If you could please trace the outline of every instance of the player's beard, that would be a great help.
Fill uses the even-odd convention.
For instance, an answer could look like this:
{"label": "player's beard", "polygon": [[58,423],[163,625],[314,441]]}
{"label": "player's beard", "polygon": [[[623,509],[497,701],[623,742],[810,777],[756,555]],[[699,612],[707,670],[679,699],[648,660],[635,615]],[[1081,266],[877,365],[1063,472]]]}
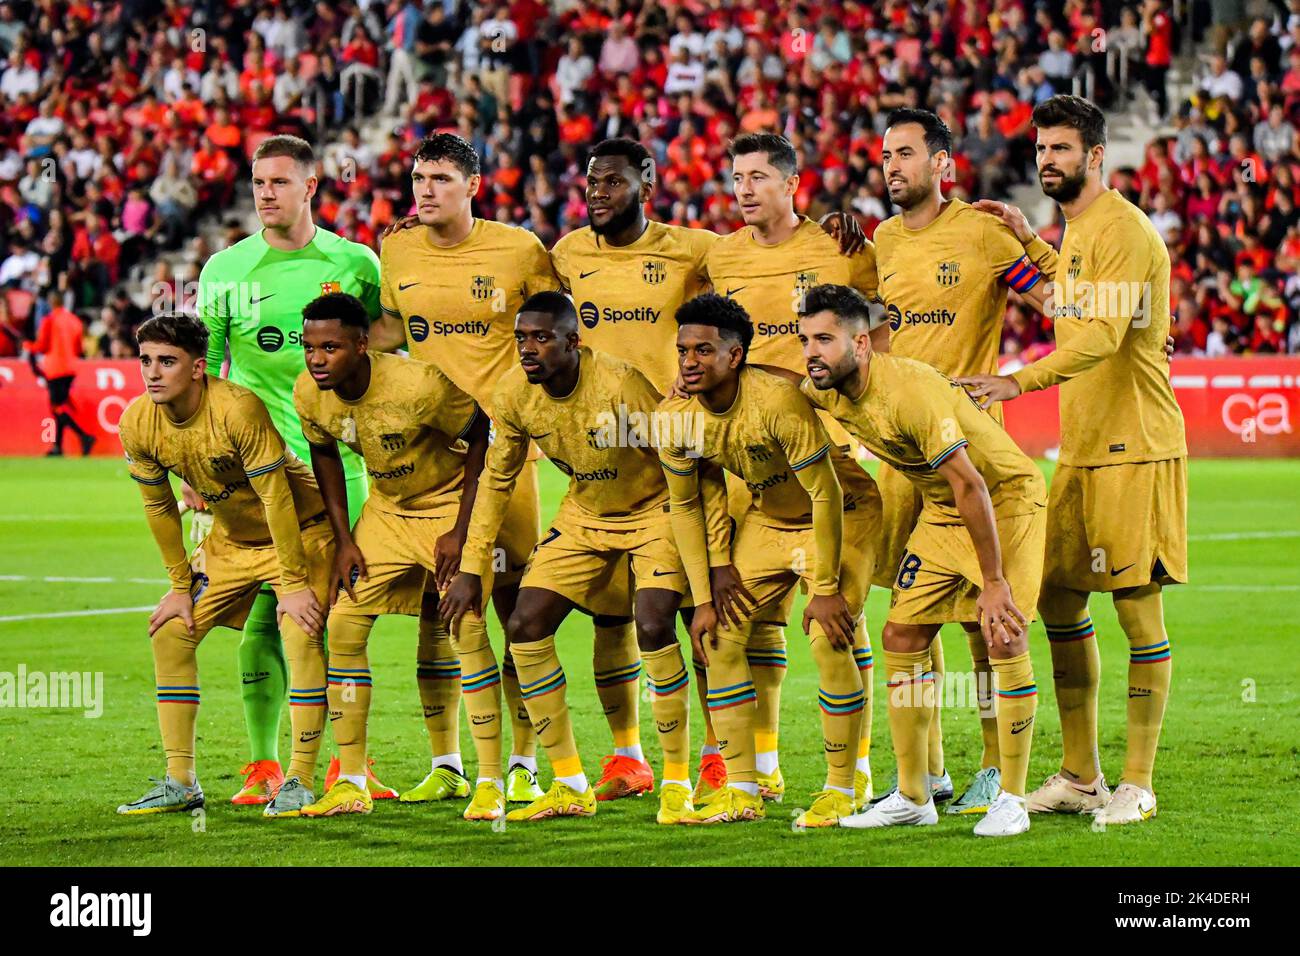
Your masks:
{"label": "player's beard", "polygon": [[1058,166],[1052,167],[1060,173],[1061,179],[1056,184],[1049,186],[1042,178],[1042,172],[1039,173],[1041,187],[1045,195],[1059,203],[1069,203],[1079,197],[1086,183],[1087,171],[1082,165],[1075,175],[1068,174],[1065,170]]}
{"label": "player's beard", "polygon": [[636,221],[639,211],[637,202],[630,202],[623,209],[613,213],[608,221],[602,225],[598,225],[588,214],[593,232],[600,236],[606,236],[615,235],[630,227]]}
{"label": "player's beard", "polygon": [[851,349],[836,363],[829,362],[824,359],[819,359],[819,364],[825,367],[828,374],[826,378],[820,380],[809,377],[818,390],[828,390],[836,387],[857,369],[857,361]]}
{"label": "player's beard", "polygon": [[896,199],[891,193],[890,197],[892,202],[901,209],[909,210],[923,203],[931,194],[933,190],[933,181],[930,177],[920,181],[906,188]]}

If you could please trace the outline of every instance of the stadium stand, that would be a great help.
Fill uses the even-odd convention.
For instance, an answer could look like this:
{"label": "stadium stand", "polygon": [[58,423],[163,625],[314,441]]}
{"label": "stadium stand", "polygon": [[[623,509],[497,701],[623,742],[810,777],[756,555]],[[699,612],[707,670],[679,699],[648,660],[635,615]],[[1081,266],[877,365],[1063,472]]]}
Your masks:
{"label": "stadium stand", "polygon": [[[0,7],[0,224],[7,239],[0,256],[0,355],[15,354],[36,332],[51,287],[87,323],[88,355],[130,355],[132,329],[155,300],[185,306],[200,262],[246,228],[248,157],[265,136],[286,131],[309,138],[322,156],[317,221],[370,246],[409,205],[408,163],[421,137],[434,130],[453,130],[472,142],[486,160],[477,214],[534,230],[547,245],[585,220],[582,186],[587,148],[605,136],[632,135],[650,148],[661,170],[653,215],[665,221],[730,231],[740,224],[727,180],[726,143],[737,132],[773,128],[793,141],[804,165],[797,206],[811,215],[851,210],[870,233],[891,211],[878,164],[884,123],[893,107],[916,104],[937,110],[958,136],[950,194],[967,198],[1027,195],[1034,183],[1030,114],[1035,103],[1059,91],[1087,94],[1113,114],[1151,112],[1144,162],[1112,169],[1111,182],[1148,210],[1171,246],[1179,351],[1211,353],[1300,351],[1300,227],[1296,130],[1300,120],[1300,0],[1247,23],[1244,3],[1116,3],[991,0],[778,3],[774,0],[630,0],[317,2],[294,0],[12,0]],[[1008,310],[1004,348],[1012,358],[1051,349],[1050,325],[1014,303]],[[1174,91],[1180,50],[1200,49],[1207,58],[1187,96]]]}

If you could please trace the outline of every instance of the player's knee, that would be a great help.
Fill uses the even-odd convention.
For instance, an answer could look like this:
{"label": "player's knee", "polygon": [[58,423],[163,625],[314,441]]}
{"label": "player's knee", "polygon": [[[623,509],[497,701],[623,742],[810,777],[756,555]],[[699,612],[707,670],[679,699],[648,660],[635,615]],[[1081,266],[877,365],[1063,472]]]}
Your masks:
{"label": "player's knee", "polygon": [[510,617],[506,625],[507,636],[510,644],[523,644],[534,643],[542,640],[549,636],[539,616],[522,613],[518,607]]}
{"label": "player's knee", "polygon": [[365,655],[369,634],[374,622],[374,617],[336,612],[330,615],[327,624],[329,635],[329,653],[331,658],[359,657]]}
{"label": "player's knee", "polygon": [[1126,589],[1115,594],[1114,603],[1120,627],[1131,641],[1153,637],[1164,638],[1162,595],[1160,585],[1154,583],[1138,588]]}
{"label": "player's knee", "polygon": [[927,628],[887,621],[882,631],[881,642],[885,650],[897,653],[911,653],[925,650],[929,645],[933,637]]}
{"label": "player's knee", "polygon": [[179,618],[170,618],[150,638],[156,660],[161,655],[168,657],[177,655],[192,654],[200,641],[202,636],[198,634],[191,635],[184,622]]}
{"label": "player's knee", "polygon": [[836,649],[823,631],[815,625],[810,635],[810,652],[819,673],[823,677],[833,674],[845,675],[858,673],[851,648]]}
{"label": "player's knee", "polygon": [[639,648],[642,652],[658,650],[677,642],[676,625],[675,619],[671,616],[665,617],[661,615],[647,615],[643,617],[638,616],[636,620],[636,635]]}

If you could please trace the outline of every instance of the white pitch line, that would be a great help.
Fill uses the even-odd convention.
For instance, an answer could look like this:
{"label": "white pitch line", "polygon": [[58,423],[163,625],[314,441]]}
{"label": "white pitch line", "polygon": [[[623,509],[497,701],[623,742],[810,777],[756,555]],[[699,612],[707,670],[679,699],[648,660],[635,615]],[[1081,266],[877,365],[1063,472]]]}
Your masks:
{"label": "white pitch line", "polygon": [[81,583],[114,584],[124,583],[133,584],[164,585],[169,583],[167,579],[99,577],[41,576],[11,575],[0,575],[0,582]]}
{"label": "white pitch line", "polygon": [[1192,585],[1186,585],[1194,590],[1203,591],[1248,592],[1258,591],[1263,592],[1295,592],[1300,591],[1300,585],[1281,584],[1277,585]]}
{"label": "white pitch line", "polygon": [[1274,530],[1272,531],[1252,531],[1213,533],[1190,535],[1188,541],[1224,541],[1247,540],[1300,537],[1300,530]]}
{"label": "white pitch line", "polygon": [[4,616],[0,616],[0,623],[19,622],[38,620],[81,617],[85,617],[145,612],[155,610],[155,605],[137,607],[81,610]]}
{"label": "white pitch line", "polygon": [[0,523],[7,522],[44,522],[67,521],[107,522],[134,522],[140,519],[137,513],[125,514],[93,514],[0,514]]}

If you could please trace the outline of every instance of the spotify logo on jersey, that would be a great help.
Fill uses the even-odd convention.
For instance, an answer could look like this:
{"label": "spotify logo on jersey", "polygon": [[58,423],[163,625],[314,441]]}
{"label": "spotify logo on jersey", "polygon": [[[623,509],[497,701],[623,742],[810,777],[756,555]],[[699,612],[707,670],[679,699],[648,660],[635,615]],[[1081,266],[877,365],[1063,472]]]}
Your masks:
{"label": "spotify logo on jersey", "polygon": [[429,323],[424,317],[417,315],[412,315],[408,321],[409,331],[412,339],[417,342],[423,342],[428,336],[430,329]]}
{"label": "spotify logo on jersey", "polygon": [[270,352],[276,352],[281,348],[284,342],[284,334],[281,329],[273,326],[266,326],[259,329],[256,336],[256,340],[263,351]]}
{"label": "spotify logo on jersey", "polygon": [[599,318],[599,311],[596,305],[589,301],[581,303],[578,312],[583,325],[589,329],[593,328],[598,324]]}
{"label": "spotify logo on jersey", "polygon": [[902,314],[900,308],[894,304],[889,304],[886,311],[889,325],[892,331],[898,331],[902,323]]}

